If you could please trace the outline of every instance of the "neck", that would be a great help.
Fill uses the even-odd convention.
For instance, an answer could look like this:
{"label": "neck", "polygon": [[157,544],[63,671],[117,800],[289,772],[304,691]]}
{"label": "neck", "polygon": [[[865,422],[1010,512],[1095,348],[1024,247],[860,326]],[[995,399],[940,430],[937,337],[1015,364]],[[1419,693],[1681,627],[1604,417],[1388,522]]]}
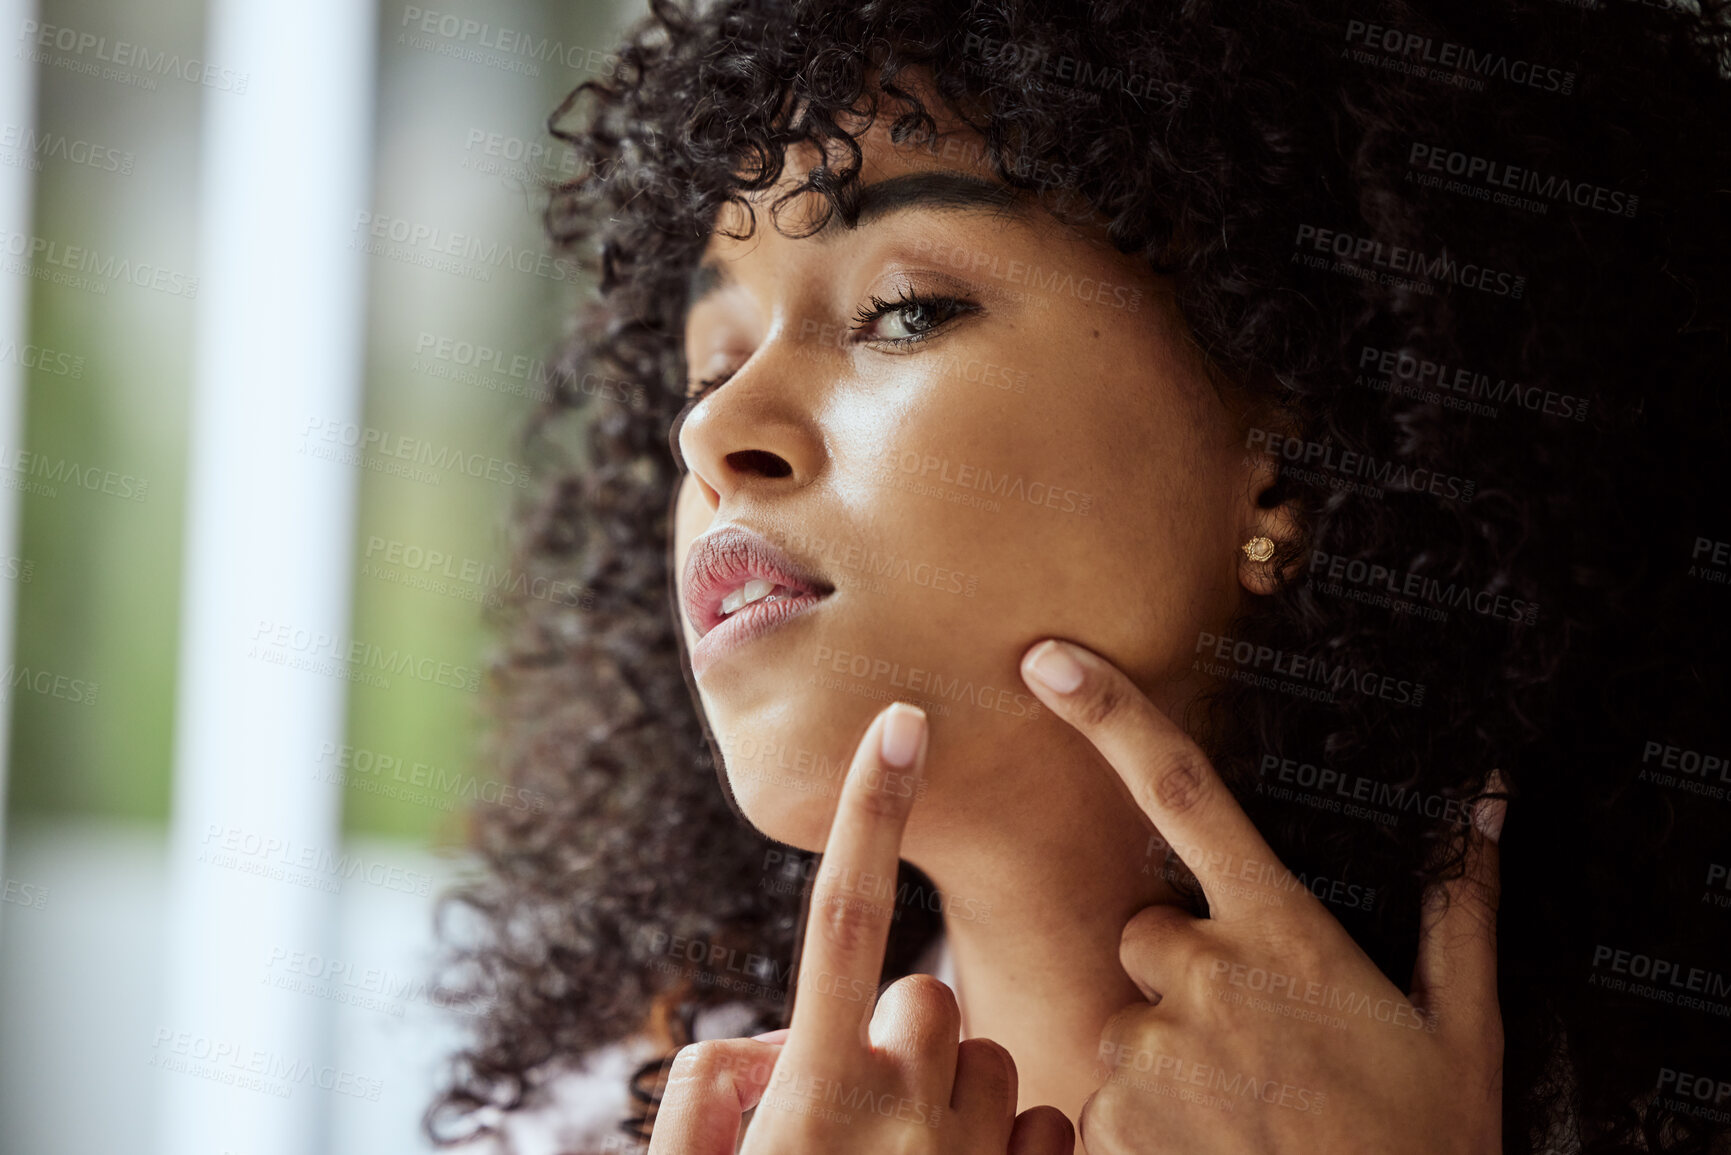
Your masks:
{"label": "neck", "polygon": [[1055,1105],[1075,1121],[1085,1100],[1099,1085],[1096,1060],[1101,1031],[1111,1014],[1144,998],[1119,964],[1119,942],[1125,925],[1139,909],[1178,898],[1161,873],[1163,855],[1150,853],[1151,828],[1111,770],[1089,748],[1084,755],[1097,764],[1097,772],[1049,779],[1065,783],[1062,795],[1010,813],[985,805],[974,812],[990,819],[950,833],[941,852],[920,864],[945,896],[945,928],[965,1037],[987,1037],[1008,1048],[1018,1071],[1018,1111],[1039,1104]]}

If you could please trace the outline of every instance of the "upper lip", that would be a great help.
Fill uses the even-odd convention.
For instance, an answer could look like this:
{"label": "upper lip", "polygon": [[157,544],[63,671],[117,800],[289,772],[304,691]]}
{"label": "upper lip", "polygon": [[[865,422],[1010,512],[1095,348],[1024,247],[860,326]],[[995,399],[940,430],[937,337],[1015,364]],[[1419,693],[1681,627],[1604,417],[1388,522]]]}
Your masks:
{"label": "upper lip", "polygon": [[801,592],[822,597],[834,588],[762,536],[735,525],[714,530],[695,541],[685,564],[683,603],[688,620],[700,638],[724,620],[719,607],[726,595],[757,578]]}

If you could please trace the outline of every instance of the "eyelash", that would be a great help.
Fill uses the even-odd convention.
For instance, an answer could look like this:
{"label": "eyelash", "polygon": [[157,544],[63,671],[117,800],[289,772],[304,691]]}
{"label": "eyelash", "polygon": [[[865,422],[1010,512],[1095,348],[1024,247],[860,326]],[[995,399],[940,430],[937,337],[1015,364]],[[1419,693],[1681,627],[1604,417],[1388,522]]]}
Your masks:
{"label": "eyelash", "polygon": [[856,333],[888,313],[917,307],[930,309],[943,315],[925,332],[904,338],[880,338],[881,343],[896,345],[916,344],[924,340],[938,328],[962,314],[973,311],[978,307],[975,303],[958,298],[939,296],[924,296],[903,286],[894,301],[886,301],[874,295],[870,299],[869,306],[861,308],[854,316]]}
{"label": "eyelash", "polygon": [[[977,310],[979,306],[975,302],[960,298],[943,296],[926,296],[904,287],[899,290],[896,300],[887,301],[875,295],[854,315],[852,331],[857,333],[881,318],[893,312],[918,308],[929,310],[939,316],[924,331],[905,337],[875,339],[874,344],[906,347],[925,341],[939,329],[957,317]],[[733,370],[698,382],[688,389],[686,396],[688,408],[728,381],[733,375]]]}

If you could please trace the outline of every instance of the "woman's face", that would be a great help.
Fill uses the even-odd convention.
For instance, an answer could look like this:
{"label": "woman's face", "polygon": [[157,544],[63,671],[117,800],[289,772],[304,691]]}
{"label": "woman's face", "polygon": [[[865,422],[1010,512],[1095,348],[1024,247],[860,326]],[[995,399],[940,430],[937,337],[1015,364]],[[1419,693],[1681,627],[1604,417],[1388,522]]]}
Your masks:
{"label": "woman's face", "polygon": [[[1070,774],[1109,775],[1028,692],[1017,671],[1024,650],[1048,635],[1074,640],[1113,660],[1164,708],[1180,708],[1202,683],[1192,669],[1201,632],[1217,632],[1240,604],[1241,545],[1267,518],[1254,499],[1267,479],[1244,448],[1247,422],[1211,385],[1164,284],[1095,235],[1065,227],[994,180],[973,136],[951,132],[935,147],[894,146],[880,123],[864,137],[863,208],[856,228],[834,219],[816,236],[791,240],[769,223],[763,194],[752,240],[712,236],[685,329],[691,383],[722,378],[688,414],[677,437],[686,465],[674,526],[682,618],[702,701],[743,813],[771,838],[820,850],[852,750],[875,711],[898,697],[924,706],[932,722],[929,762],[907,830],[904,856],[918,864],[969,823],[1062,808]],[[808,593],[743,605],[715,626],[728,591],[757,595],[772,586]],[[739,546],[741,532],[784,552],[788,566]],[[782,215],[789,232],[809,219],[809,204]],[[694,589],[687,568],[694,560],[710,572]]]}

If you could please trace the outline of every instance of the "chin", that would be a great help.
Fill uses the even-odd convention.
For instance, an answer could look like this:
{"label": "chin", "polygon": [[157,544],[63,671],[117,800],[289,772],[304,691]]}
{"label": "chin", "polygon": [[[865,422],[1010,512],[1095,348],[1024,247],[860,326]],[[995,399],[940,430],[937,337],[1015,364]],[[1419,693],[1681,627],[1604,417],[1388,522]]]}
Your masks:
{"label": "chin", "polygon": [[825,700],[838,697],[813,686],[800,686],[798,695],[780,697],[771,706],[749,711],[721,710],[710,704],[707,711],[723,760],[729,786],[745,818],[766,837],[809,851],[822,851],[854,752],[879,703],[863,699],[847,701]]}
{"label": "chin", "polygon": [[752,827],[770,839],[808,852],[822,853],[838,800],[832,795],[799,792],[795,787],[764,782],[760,779],[742,779],[729,770],[729,781],[737,803]]}

